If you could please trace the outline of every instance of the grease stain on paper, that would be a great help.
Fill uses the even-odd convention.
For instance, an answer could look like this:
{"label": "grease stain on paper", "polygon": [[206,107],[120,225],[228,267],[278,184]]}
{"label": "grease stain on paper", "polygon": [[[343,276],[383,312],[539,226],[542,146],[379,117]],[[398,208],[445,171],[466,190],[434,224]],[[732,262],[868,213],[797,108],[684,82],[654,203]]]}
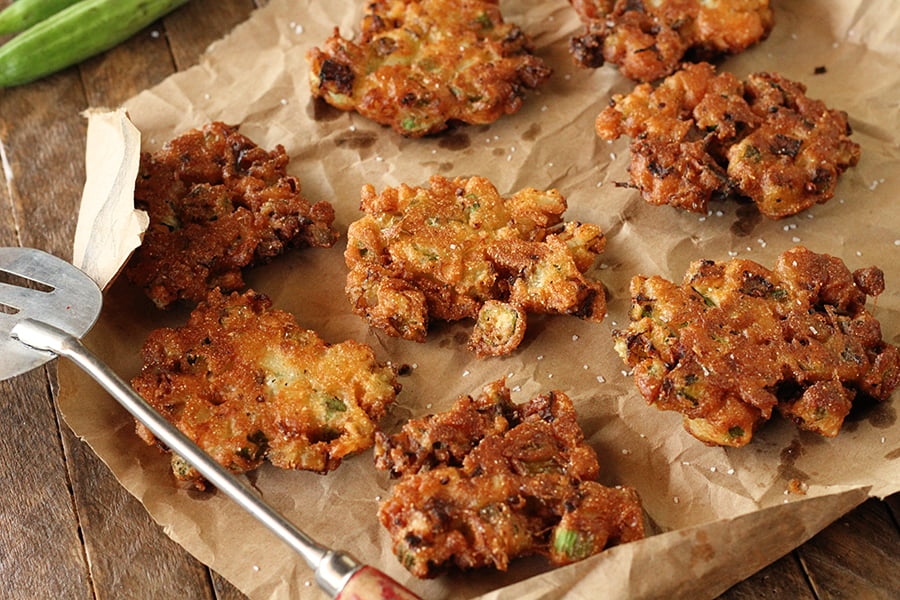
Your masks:
{"label": "grease stain on paper", "polygon": [[541,133],[541,127],[539,123],[532,123],[528,128],[522,135],[522,139],[525,141],[532,141],[537,140]]}
{"label": "grease stain on paper", "polygon": [[864,397],[860,397],[855,400],[850,412],[843,424],[842,431],[854,431],[858,429],[861,421],[867,421],[873,427],[879,429],[887,429],[892,427],[897,421],[897,411],[891,402],[880,402],[870,398]]}
{"label": "grease stain on paper", "polygon": [[751,235],[756,226],[762,221],[762,215],[757,208],[755,204],[743,204],[738,207],[736,214],[738,218],[732,224],[730,228],[731,233],[738,237],[746,237]]}
{"label": "grease stain on paper", "polygon": [[447,161],[427,161],[420,164],[429,171],[440,173],[448,173],[452,172],[454,168],[454,163]]}
{"label": "grease stain on paper", "polygon": [[335,139],[335,145],[338,147],[345,147],[351,149],[358,150],[367,149],[374,145],[378,137],[373,132],[352,131]]}
{"label": "grease stain on paper", "polygon": [[795,466],[796,461],[804,454],[804,449],[799,438],[795,438],[789,445],[782,449],[780,456],[781,461],[778,466],[777,471],[780,478],[789,481],[796,480],[800,482],[806,482],[811,478],[808,474]]}
{"label": "grease stain on paper", "polygon": [[311,99],[307,106],[307,113],[314,121],[331,121],[337,119],[346,112],[332,106],[320,98],[316,97]]}
{"label": "grease stain on paper", "polygon": [[438,143],[438,146],[444,149],[456,151],[460,151],[466,149],[471,145],[471,141],[469,135],[463,132],[454,132],[443,135]]}

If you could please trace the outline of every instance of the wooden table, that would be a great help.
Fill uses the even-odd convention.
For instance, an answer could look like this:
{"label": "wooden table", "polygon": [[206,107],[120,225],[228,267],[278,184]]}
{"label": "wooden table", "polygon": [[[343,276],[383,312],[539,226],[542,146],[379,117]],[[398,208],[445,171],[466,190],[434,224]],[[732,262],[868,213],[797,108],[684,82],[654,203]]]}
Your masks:
{"label": "wooden table", "polygon": [[[245,596],[173,543],[121,486],[104,465],[64,424],[54,402],[58,387],[54,363],[0,384],[0,598],[53,598],[75,600],[88,598],[239,599]],[[85,119],[79,114],[88,107],[115,106],[140,91],[195,63],[207,45],[247,18],[260,3],[249,0],[194,0],[113,50],[44,80],[0,93],[0,245],[36,247],[70,260],[77,211],[84,179]],[[869,500],[796,550],[720,596],[728,600],[768,598],[900,598],[900,494],[883,501]],[[11,1],[0,0],[0,8]]]}

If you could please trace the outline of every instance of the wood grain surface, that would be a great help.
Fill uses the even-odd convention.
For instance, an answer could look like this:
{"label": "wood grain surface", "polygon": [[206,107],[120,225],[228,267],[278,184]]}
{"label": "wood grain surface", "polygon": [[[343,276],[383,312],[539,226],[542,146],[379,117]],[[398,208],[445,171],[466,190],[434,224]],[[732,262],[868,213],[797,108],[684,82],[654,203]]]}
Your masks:
{"label": "wood grain surface", "polygon": [[[119,599],[126,598],[239,600],[244,595],[172,542],[111,474],[104,464],[64,425],[55,405],[57,382],[55,364],[0,383],[0,598],[29,599]],[[247,18],[262,3],[249,0],[194,0],[114,49],[60,73],[28,85],[0,91],[0,245],[30,246],[70,259],[76,216],[84,179],[84,148],[87,123],[80,113],[90,107],[111,107],[195,63],[207,45]],[[720,596],[724,599],[900,599],[900,495],[883,501],[869,500],[802,546]],[[1,8],[11,0],[0,0]]]}

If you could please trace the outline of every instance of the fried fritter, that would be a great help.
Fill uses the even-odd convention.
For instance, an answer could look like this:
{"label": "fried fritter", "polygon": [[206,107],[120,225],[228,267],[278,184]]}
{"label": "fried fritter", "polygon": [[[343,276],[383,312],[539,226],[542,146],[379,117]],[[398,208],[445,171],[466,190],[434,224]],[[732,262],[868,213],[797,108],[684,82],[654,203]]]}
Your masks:
{"label": "fried fritter", "polygon": [[504,379],[487,385],[476,399],[463,395],[448,412],[410,421],[401,432],[389,438],[381,435],[376,442],[377,466],[401,477],[390,495],[380,506],[379,519],[392,535],[394,552],[403,565],[417,577],[432,577],[449,568],[469,569],[489,566],[505,571],[511,558],[535,554],[546,554],[554,565],[567,564],[588,557],[612,545],[641,539],[644,535],[642,509],[637,493],[629,487],[607,488],[596,481],[599,465],[595,451],[585,443],[571,400],[559,390],[538,396],[519,406],[512,403]]}
{"label": "fried fritter", "polygon": [[477,319],[468,345],[479,356],[505,355],[517,347],[524,334],[527,313],[571,314],[596,323],[605,316],[605,293],[601,283],[584,277],[606,242],[598,226],[562,221],[567,202],[556,190],[540,191],[528,187],[504,199],[487,179],[479,177],[449,179],[434,175],[428,189],[404,185],[377,193],[371,184],[362,188],[361,208],[367,215],[350,225],[345,260],[349,269],[346,290],[354,311],[390,335],[423,343],[431,318],[443,320]]}
{"label": "fried fritter", "polygon": [[775,408],[802,429],[836,437],[855,400],[863,398],[885,401],[900,382],[900,351],[882,340],[880,324],[865,308],[866,295],[876,296],[884,290],[883,272],[874,267],[851,272],[840,259],[797,246],[781,255],[772,271],[750,260],[734,259],[725,262],[697,261],[689,267],[681,287],[658,276],[632,278],[630,326],[613,332],[617,352],[634,372],[635,383],[646,400],[657,408],[682,412],[686,430],[709,445],[738,446],[747,444],[758,427],[770,418]]}
{"label": "fried fritter", "polygon": [[342,110],[353,110],[408,137],[419,137],[446,129],[452,120],[473,124],[487,124],[520,109],[526,89],[539,87],[551,74],[551,69],[532,53],[532,42],[519,27],[504,22],[497,0],[376,0],[368,3],[358,41],[342,39],[337,29],[321,48],[314,48],[306,55],[310,66],[310,85],[313,95]]}
{"label": "fried fritter", "polygon": [[[352,341],[327,345],[315,332],[300,328],[291,314],[272,308],[270,299],[252,291],[226,295],[215,289],[192,313],[186,325],[177,329],[166,328],[153,331],[142,348],[143,368],[131,385],[147,402],[226,468],[236,473],[251,471],[267,460],[277,467],[325,473],[338,467],[344,457],[372,447],[377,425],[400,389],[394,368],[378,363],[371,347]],[[205,487],[198,473],[175,454],[171,460],[176,477]],[[148,444],[160,444],[150,431],[138,423],[137,432]]]}
{"label": "fried fritter", "polygon": [[290,247],[306,246],[331,247],[338,236],[333,228],[334,210],[326,201],[311,204],[302,196],[299,180],[285,173],[289,158],[280,144],[269,153],[238,132],[236,127],[215,122],[187,132],[169,142],[158,153],[143,153],[135,190],[135,205],[149,212],[150,222],[142,243],[127,267],[126,274],[133,283],[142,287],[158,307],[167,308],[181,299],[194,303],[203,300],[211,289],[238,290],[244,288],[241,268],[266,262]]}
{"label": "fried fritter", "polygon": [[622,74],[635,81],[650,82],[669,75],[676,70],[683,60],[710,60],[721,55],[738,53],[766,38],[773,27],[774,19],[768,0],[569,0],[585,24],[584,32],[570,40],[570,50],[576,62],[584,67],[597,68],[607,62],[618,65]]}
{"label": "fried fritter", "polygon": [[631,137],[630,185],[640,190],[646,202],[657,205],[668,204],[691,212],[706,213],[711,199],[732,195],[754,201],[761,214],[774,219],[790,216],[833,197],[839,176],[860,159],[860,146],[850,140],[851,130],[846,112],[827,108],[823,102],[806,97],[806,86],[772,73],[755,73],[743,83],[730,73],[716,73],[712,64],[688,64],[654,88],[647,84],[638,85],[629,95],[615,95],[610,105],[597,116],[596,129],[599,136],[610,141],[624,134]]}

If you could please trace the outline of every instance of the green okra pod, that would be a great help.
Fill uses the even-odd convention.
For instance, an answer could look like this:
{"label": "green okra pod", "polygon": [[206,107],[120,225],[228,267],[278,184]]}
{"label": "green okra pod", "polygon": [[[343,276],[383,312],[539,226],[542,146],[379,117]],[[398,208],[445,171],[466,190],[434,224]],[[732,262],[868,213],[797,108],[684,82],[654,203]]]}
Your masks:
{"label": "green okra pod", "polygon": [[80,0],[17,0],[0,12],[0,35],[12,34],[23,31]]}
{"label": "green okra pod", "polygon": [[186,0],[82,0],[59,11],[14,37],[0,48],[0,87],[9,87],[30,82],[74,64],[117,45],[154,21],[188,1]]}

